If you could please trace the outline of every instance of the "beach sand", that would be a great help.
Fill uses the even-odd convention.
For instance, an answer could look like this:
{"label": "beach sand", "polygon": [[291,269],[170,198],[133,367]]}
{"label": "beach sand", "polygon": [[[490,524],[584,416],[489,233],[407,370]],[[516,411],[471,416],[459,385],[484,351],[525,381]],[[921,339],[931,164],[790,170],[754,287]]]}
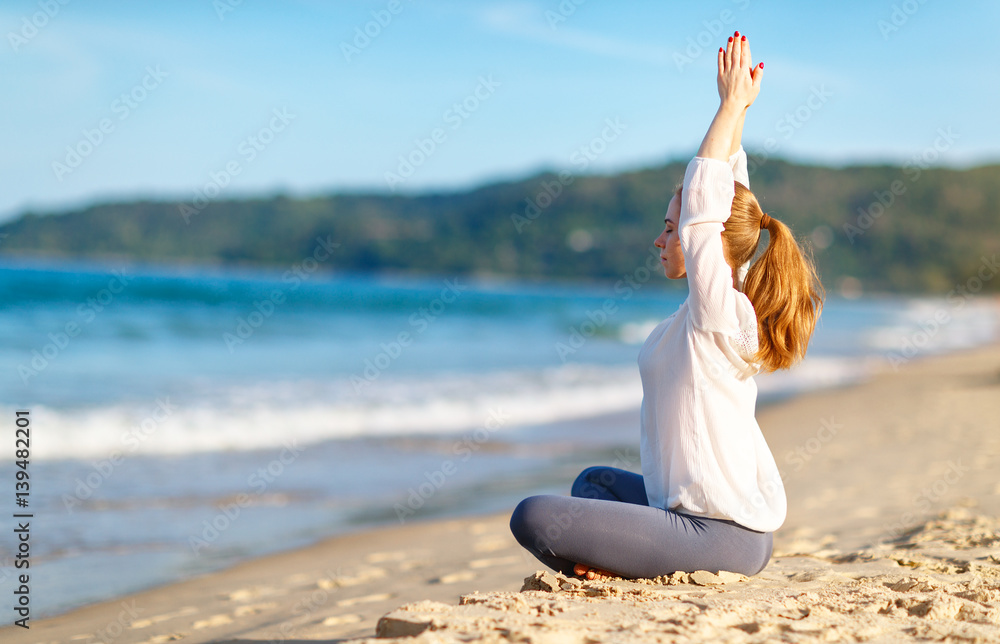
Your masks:
{"label": "beach sand", "polygon": [[309,642],[385,636],[404,642],[512,641],[535,642],[613,642],[1000,641],[1000,376],[1000,345],[915,361],[851,387],[808,394],[761,410],[757,417],[785,479],[789,505],[787,521],[775,535],[775,554],[767,568],[754,578],[696,573],[642,583],[622,580],[584,581],[556,576],[518,547],[507,529],[508,514],[405,525],[336,538],[303,549],[257,559],[223,571],[31,623],[30,631],[10,626],[0,630],[3,642]]}

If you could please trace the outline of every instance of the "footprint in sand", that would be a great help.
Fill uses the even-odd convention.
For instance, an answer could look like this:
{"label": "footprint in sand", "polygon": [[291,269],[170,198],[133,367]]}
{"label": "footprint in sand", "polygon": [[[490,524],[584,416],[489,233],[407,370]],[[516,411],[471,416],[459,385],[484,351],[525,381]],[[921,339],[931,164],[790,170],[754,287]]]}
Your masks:
{"label": "footprint in sand", "polygon": [[469,526],[468,531],[471,534],[476,535],[480,535],[490,531],[491,528],[492,527],[485,523],[474,523]]}
{"label": "footprint in sand", "polygon": [[341,600],[336,603],[336,606],[341,607],[345,607],[363,603],[368,603],[386,600],[395,596],[391,593],[378,593],[380,594],[375,594],[352,598]]}
{"label": "footprint in sand", "polygon": [[797,556],[810,556],[818,558],[824,558],[832,556],[836,556],[840,552],[826,547],[837,539],[832,535],[826,535],[820,539],[797,538],[790,542],[774,548],[774,557]]}
{"label": "footprint in sand", "polygon": [[513,547],[516,543],[512,537],[491,536],[480,539],[474,544],[473,548],[475,552],[493,552]]}
{"label": "footprint in sand", "polygon": [[396,564],[395,569],[396,572],[406,572],[418,568],[425,567],[432,562],[425,557],[430,553],[425,550],[420,550],[416,551],[392,551],[371,553],[364,557],[364,562],[371,564]]}
{"label": "footprint in sand", "polygon": [[362,617],[357,614],[346,614],[344,615],[334,616],[326,618],[322,623],[323,626],[335,626],[356,623],[362,621]]}
{"label": "footprint in sand", "polygon": [[405,572],[419,568],[428,566],[434,563],[430,560],[421,560],[417,559],[400,563],[398,567],[398,572]]}
{"label": "footprint in sand", "polygon": [[217,614],[203,620],[195,621],[192,627],[195,630],[199,630],[205,628],[211,628],[232,623],[232,618],[226,614]]}
{"label": "footprint in sand", "polygon": [[269,602],[265,603],[244,605],[237,607],[234,612],[234,617],[242,617],[250,615],[254,615],[276,607],[277,607],[277,604],[273,602]]}
{"label": "footprint in sand", "polygon": [[458,571],[458,572],[441,576],[431,581],[431,583],[444,584],[450,584],[465,581],[469,581],[476,578],[476,573],[471,570]]}
{"label": "footprint in sand", "polygon": [[377,552],[366,555],[364,559],[365,562],[374,564],[392,562],[397,562],[405,560],[410,555],[404,551],[392,551],[390,552]]}
{"label": "footprint in sand", "polygon": [[469,564],[470,568],[474,569],[478,569],[496,566],[512,564],[521,562],[521,557],[516,555],[512,555],[508,556],[478,559],[470,561]]}
{"label": "footprint in sand", "polygon": [[169,633],[155,636],[140,643],[141,644],[163,644],[167,642],[177,641],[187,637],[188,633]]}
{"label": "footprint in sand", "polygon": [[317,580],[316,584],[319,588],[327,590],[343,587],[352,586],[384,578],[389,574],[385,569],[376,567],[368,567],[356,570],[353,574],[341,574],[331,578],[322,578]]}
{"label": "footprint in sand", "polygon": [[230,601],[241,602],[246,602],[263,597],[287,594],[288,589],[277,589],[269,587],[253,587],[236,590],[225,597]]}
{"label": "footprint in sand", "polygon": [[140,629],[145,628],[157,623],[180,617],[191,615],[199,612],[196,607],[189,606],[180,608],[176,611],[133,621],[128,626],[133,629]]}

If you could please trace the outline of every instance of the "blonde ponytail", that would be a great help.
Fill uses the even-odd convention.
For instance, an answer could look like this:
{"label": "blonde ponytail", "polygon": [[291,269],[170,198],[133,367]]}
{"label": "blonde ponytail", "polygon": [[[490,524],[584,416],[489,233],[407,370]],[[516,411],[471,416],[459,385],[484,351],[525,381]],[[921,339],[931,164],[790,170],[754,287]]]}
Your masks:
{"label": "blonde ponytail", "polygon": [[813,263],[796,242],[790,229],[782,222],[762,212],[756,198],[745,186],[736,181],[730,219],[726,222],[723,237],[728,263],[735,268],[752,259],[757,250],[762,229],[767,229],[769,238],[767,247],[757,260],[751,264],[742,288],[755,309],[758,325],[758,352],[756,358],[765,371],[787,369],[803,358],[823,305],[824,292]]}

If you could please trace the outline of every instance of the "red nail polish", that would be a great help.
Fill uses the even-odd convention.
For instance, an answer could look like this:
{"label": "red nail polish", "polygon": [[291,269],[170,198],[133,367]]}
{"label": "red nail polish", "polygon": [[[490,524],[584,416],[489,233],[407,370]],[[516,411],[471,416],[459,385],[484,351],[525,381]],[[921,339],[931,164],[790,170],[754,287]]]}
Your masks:
{"label": "red nail polish", "polygon": [[738,31],[735,31],[734,34],[734,36],[738,37],[740,35]]}
{"label": "red nail polish", "polygon": [[746,36],[742,36],[741,40],[744,41],[746,41]]}
{"label": "red nail polish", "polygon": [[724,51],[722,47],[720,47],[719,50],[720,54],[721,53]]}
{"label": "red nail polish", "polygon": [[729,37],[728,41],[729,43],[733,42],[733,37]]}
{"label": "red nail polish", "polygon": [[762,61],[759,65],[759,68],[763,69],[764,64]]}

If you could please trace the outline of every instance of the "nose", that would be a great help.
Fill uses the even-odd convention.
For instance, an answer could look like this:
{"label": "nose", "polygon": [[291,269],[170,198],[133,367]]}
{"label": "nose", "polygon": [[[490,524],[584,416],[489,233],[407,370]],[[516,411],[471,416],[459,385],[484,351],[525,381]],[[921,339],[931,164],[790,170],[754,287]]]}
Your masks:
{"label": "nose", "polygon": [[656,239],[654,242],[654,246],[661,249],[665,249],[665,242],[666,232],[664,229]]}

